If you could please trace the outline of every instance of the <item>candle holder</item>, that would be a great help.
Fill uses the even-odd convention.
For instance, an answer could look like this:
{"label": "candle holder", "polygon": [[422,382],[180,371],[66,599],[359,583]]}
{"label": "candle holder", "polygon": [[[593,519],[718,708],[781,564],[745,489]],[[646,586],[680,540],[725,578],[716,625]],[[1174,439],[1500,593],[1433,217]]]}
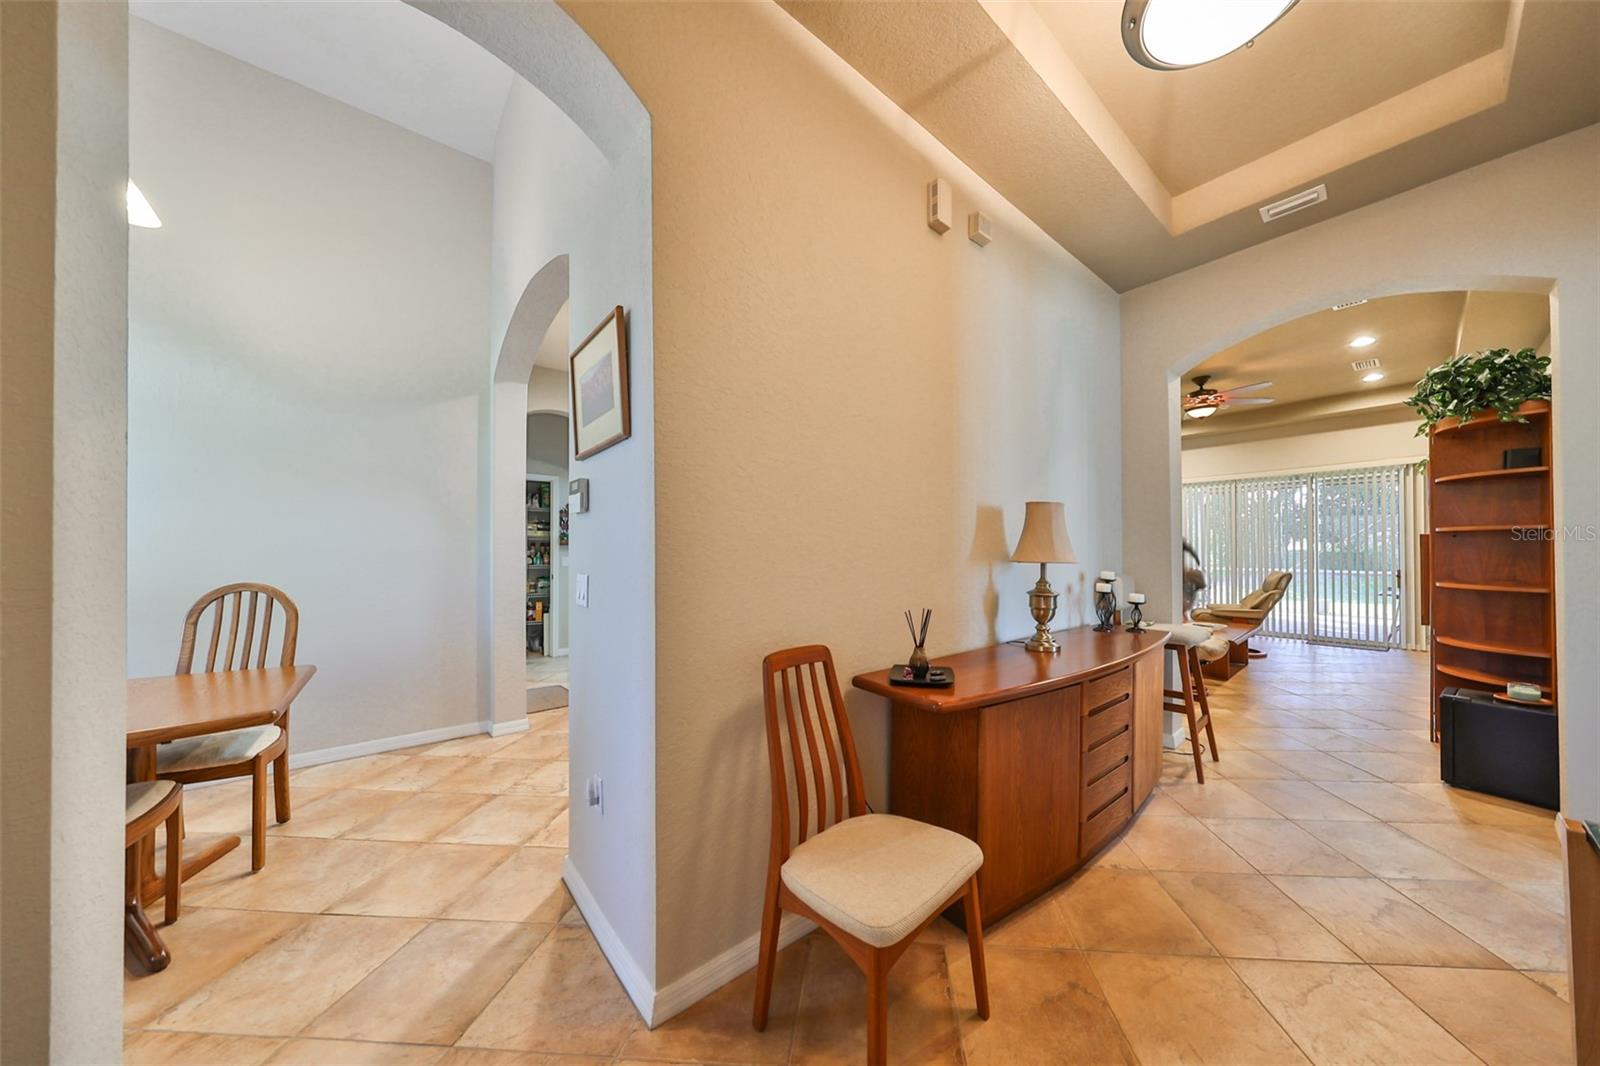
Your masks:
{"label": "candle holder", "polygon": [[1098,623],[1093,629],[1097,632],[1111,632],[1115,627],[1114,617],[1117,605],[1117,601],[1111,580],[1105,580],[1102,573],[1102,580],[1095,582],[1094,606]]}
{"label": "candle holder", "polygon": [[1128,632],[1139,632],[1143,629],[1142,606],[1146,598],[1143,594],[1134,593],[1127,597],[1130,609],[1129,616]]}

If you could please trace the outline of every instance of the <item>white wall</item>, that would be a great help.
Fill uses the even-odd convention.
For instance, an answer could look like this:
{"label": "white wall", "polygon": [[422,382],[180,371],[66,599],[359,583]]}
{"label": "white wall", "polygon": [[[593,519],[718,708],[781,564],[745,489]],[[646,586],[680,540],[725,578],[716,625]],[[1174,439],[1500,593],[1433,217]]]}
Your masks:
{"label": "white wall", "polygon": [[1181,454],[1182,478],[1184,482],[1350,467],[1407,463],[1426,458],[1428,451],[1427,439],[1416,435],[1417,420],[1408,420],[1377,425],[1299,433],[1290,433],[1235,443],[1211,444],[1185,441]]}
{"label": "white wall", "polygon": [[[1553,292],[1552,325],[1557,525],[1585,529],[1600,521],[1600,478],[1595,477],[1595,457],[1600,454],[1600,424],[1590,413],[1600,392],[1600,181],[1600,125],[1574,132],[1124,294],[1122,403],[1125,424],[1142,427],[1125,437],[1123,513],[1127,567],[1144,580],[1157,611],[1177,603],[1179,520],[1178,377],[1206,356],[1261,330],[1345,300],[1398,293],[1474,289]],[[1600,661],[1595,658],[1592,617],[1600,606],[1600,554],[1593,539],[1564,536],[1557,541],[1558,652],[1561,677],[1564,812],[1573,817],[1600,818],[1600,706],[1591,695],[1600,689]]]}
{"label": "white wall", "polygon": [[136,19],[131,26],[131,170],[166,226],[137,233],[130,257],[129,670],[135,677],[173,670],[184,611],[205,589],[236,580],[261,580],[284,589],[301,607],[299,658],[320,671],[295,707],[293,748],[302,752],[476,722],[476,525],[478,404],[487,339],[491,178],[487,164]]}
{"label": "white wall", "polygon": [[[618,65],[651,113],[655,148],[657,379],[657,803],[658,979],[668,1013],[753,960],[771,818],[759,675],[764,653],[809,641],[831,644],[842,676],[905,656],[904,608],[932,606],[931,653],[951,652],[1032,631],[1025,596],[1038,571],[1006,562],[1027,499],[1063,499],[1080,564],[1052,568],[1063,593],[1060,625],[1088,617],[1083,574],[1120,564],[1117,297],[775,4],[582,4],[569,9]],[[881,811],[887,791],[887,711],[882,699],[850,698],[870,796]],[[923,221],[924,183],[937,174],[953,181],[958,229],[938,237]],[[995,218],[996,241],[982,250],[964,238],[965,212],[981,207]],[[727,950],[722,971],[701,969]]]}

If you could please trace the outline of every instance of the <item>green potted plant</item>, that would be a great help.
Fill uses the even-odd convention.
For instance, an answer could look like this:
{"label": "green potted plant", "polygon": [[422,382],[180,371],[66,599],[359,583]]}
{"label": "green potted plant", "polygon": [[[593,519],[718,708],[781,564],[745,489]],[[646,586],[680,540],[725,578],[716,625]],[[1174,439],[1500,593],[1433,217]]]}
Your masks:
{"label": "green potted plant", "polygon": [[1539,355],[1532,349],[1525,348],[1513,353],[1504,347],[1459,355],[1428,371],[1418,383],[1413,395],[1403,402],[1424,418],[1416,435],[1427,435],[1435,425],[1447,419],[1465,420],[1481,412],[1492,410],[1505,422],[1526,422],[1526,418],[1518,409],[1528,401],[1551,399],[1550,357]]}

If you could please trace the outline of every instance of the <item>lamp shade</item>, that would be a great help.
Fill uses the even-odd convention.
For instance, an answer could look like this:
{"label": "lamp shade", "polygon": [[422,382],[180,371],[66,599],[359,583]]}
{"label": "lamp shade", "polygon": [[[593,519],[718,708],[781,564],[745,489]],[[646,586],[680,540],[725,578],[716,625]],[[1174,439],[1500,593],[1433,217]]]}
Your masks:
{"label": "lamp shade", "polygon": [[1068,563],[1077,561],[1067,530],[1063,503],[1050,501],[1027,501],[1025,519],[1019,542],[1011,557],[1012,561],[1030,563]]}

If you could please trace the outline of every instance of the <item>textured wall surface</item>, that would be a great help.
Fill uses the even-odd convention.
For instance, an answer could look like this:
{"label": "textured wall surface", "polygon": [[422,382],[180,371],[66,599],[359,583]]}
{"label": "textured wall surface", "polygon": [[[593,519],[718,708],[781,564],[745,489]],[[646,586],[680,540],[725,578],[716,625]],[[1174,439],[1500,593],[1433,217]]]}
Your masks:
{"label": "textured wall surface", "polygon": [[1595,658],[1592,616],[1600,602],[1600,545],[1580,534],[1600,521],[1600,481],[1594,473],[1600,430],[1591,412],[1600,391],[1600,263],[1595,251],[1600,225],[1600,125],[1566,135],[1123,295],[1123,412],[1125,424],[1144,427],[1128,437],[1123,456],[1125,553],[1128,567],[1148,588],[1159,612],[1176,603],[1179,516],[1178,377],[1205,357],[1266,328],[1346,300],[1400,293],[1468,289],[1553,291],[1552,319],[1557,523],[1580,531],[1557,542],[1557,590],[1564,808],[1571,817],[1600,817],[1600,710],[1591,695],[1600,688],[1600,665]]}

